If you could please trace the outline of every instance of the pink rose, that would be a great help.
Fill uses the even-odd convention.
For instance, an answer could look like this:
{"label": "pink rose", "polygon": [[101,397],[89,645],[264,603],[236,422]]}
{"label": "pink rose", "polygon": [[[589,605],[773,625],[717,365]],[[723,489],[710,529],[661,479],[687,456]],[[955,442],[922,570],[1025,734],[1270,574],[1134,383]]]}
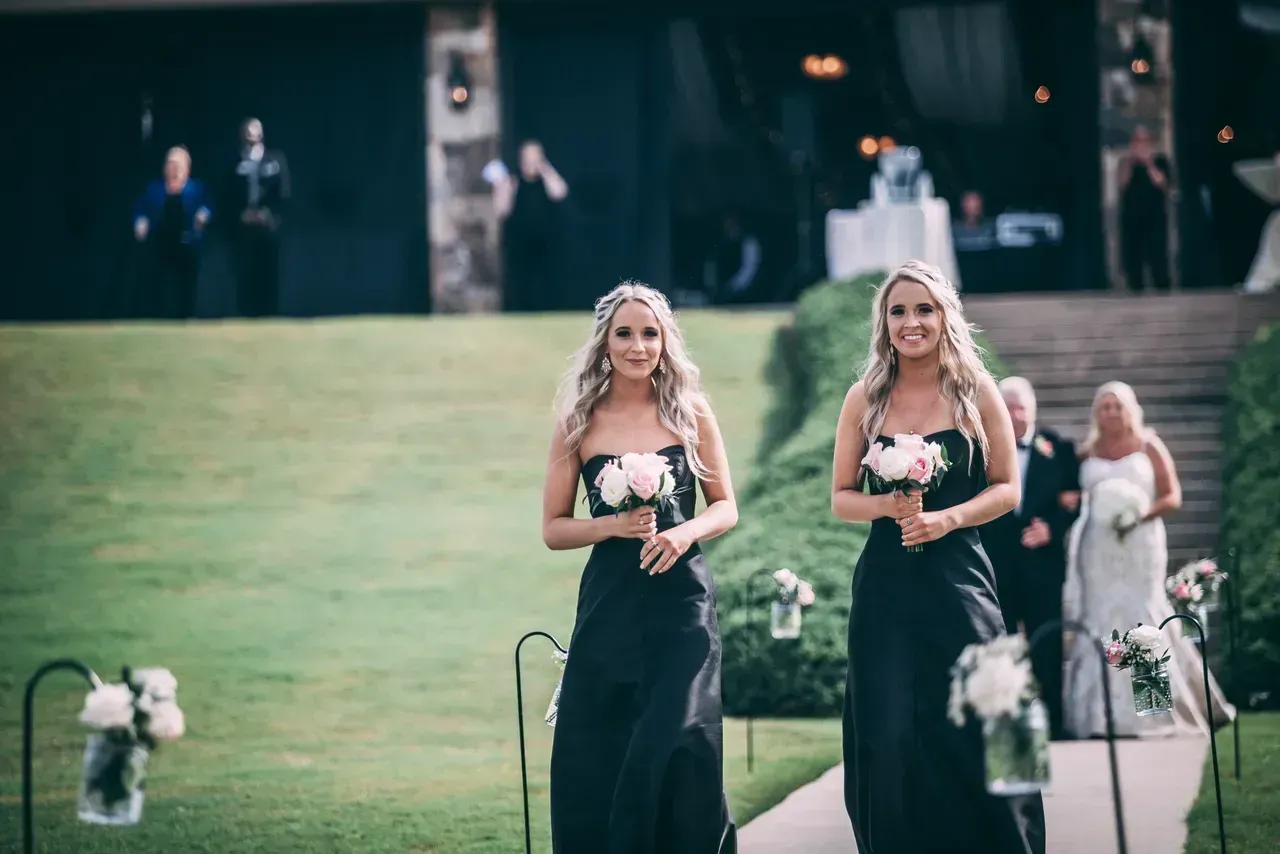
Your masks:
{"label": "pink rose", "polygon": [[1173,595],[1177,600],[1186,600],[1190,598],[1191,594],[1190,587],[1186,581],[1181,581],[1174,586]]}
{"label": "pink rose", "polygon": [[628,473],[628,483],[636,496],[645,501],[649,500],[658,492],[663,472],[655,467],[644,467]]}
{"label": "pink rose", "polygon": [[926,457],[921,456],[916,458],[912,463],[908,472],[907,479],[922,484],[926,483],[931,479],[932,469],[932,465],[931,460]]}
{"label": "pink rose", "polygon": [[610,461],[603,467],[594,482],[594,485],[598,488],[600,488],[607,474],[618,467],[617,466],[616,462]]}
{"label": "pink rose", "polygon": [[1124,654],[1124,646],[1118,641],[1112,641],[1106,648],[1105,652],[1107,663],[1113,666],[1118,666],[1122,661]]}
{"label": "pink rose", "polygon": [[875,442],[870,447],[867,453],[862,460],[862,464],[874,472],[878,471],[881,455],[884,449],[883,443]]}
{"label": "pink rose", "polygon": [[1202,577],[1206,577],[1212,575],[1217,572],[1217,565],[1212,559],[1206,559],[1199,562],[1198,569],[1199,573]]}
{"label": "pink rose", "polygon": [[894,439],[894,446],[914,456],[921,456],[925,455],[926,445],[924,437],[914,433],[906,434],[895,434]]}

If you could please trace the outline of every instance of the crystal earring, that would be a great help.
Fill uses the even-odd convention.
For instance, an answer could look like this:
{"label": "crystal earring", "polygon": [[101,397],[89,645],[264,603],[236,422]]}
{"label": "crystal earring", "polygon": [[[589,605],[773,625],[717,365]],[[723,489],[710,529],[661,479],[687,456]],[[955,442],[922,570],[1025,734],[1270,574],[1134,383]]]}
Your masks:
{"label": "crystal earring", "polygon": [[660,359],[658,364],[657,369],[660,373],[665,373],[666,367],[665,359]]}
{"label": "crystal earring", "polygon": [[608,375],[612,369],[612,364],[607,355],[601,360],[600,369],[603,374]]}

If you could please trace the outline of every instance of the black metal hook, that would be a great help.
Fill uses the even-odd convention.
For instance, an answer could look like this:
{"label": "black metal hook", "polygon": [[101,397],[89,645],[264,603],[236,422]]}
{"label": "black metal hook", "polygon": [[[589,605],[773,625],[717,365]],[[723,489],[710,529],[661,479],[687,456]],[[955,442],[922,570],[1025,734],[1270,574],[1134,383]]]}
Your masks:
{"label": "black metal hook", "polygon": [[102,682],[93,671],[81,662],[73,659],[58,659],[46,663],[37,669],[27,682],[24,700],[23,726],[22,787],[22,825],[24,850],[25,854],[34,854],[33,796],[32,767],[34,715],[34,698],[37,685],[46,674],[58,670],[73,670],[81,676],[95,689]]}
{"label": "black metal hook", "polygon": [[1237,781],[1241,778],[1240,716],[1241,700],[1238,655],[1240,629],[1239,616],[1239,583],[1241,559],[1238,550],[1231,547],[1228,551],[1232,570],[1222,582],[1227,588],[1227,611],[1226,620],[1228,636],[1228,659],[1232,693],[1237,712],[1232,722],[1233,733],[1234,777]]}
{"label": "black metal hook", "polygon": [[1205,633],[1203,625],[1196,618],[1184,613],[1175,613],[1162,621],[1157,628],[1161,630],[1172,620],[1184,620],[1194,625],[1200,636],[1201,657],[1207,719],[1210,737],[1220,840],[1220,853],[1226,854],[1227,847],[1220,778],[1218,753],[1216,742],[1216,729],[1214,723],[1208,659],[1204,653],[1205,645]]}
{"label": "black metal hook", "polygon": [[567,655],[569,651],[560,644],[554,636],[545,631],[535,630],[527,633],[517,642],[515,650],[516,688],[523,801],[526,854],[532,854],[529,799],[524,722],[523,710],[524,706],[523,699],[520,652],[524,642],[534,637],[544,637],[550,640],[560,653]]}
{"label": "black metal hook", "polygon": [[1028,656],[1052,629],[1069,629],[1090,638],[1098,653],[1102,672],[1102,683],[1106,724],[1106,738],[1108,746],[1114,814],[1116,826],[1118,854],[1127,854],[1127,846],[1116,749],[1114,716],[1111,693],[1109,688],[1110,668],[1107,662],[1105,647],[1100,639],[1094,636],[1086,626],[1074,620],[1050,620],[1037,628],[1028,641]]}
{"label": "black metal hook", "polygon": [[[745,609],[748,616],[747,622],[748,628],[754,622],[751,616],[753,605],[753,601],[751,597],[751,585],[753,580],[758,577],[768,577],[776,586],[776,582],[773,577],[774,570],[761,568],[754,571],[750,574],[744,583],[743,597],[745,601]],[[754,765],[754,730],[753,726],[754,718],[749,712],[746,716],[747,766],[748,774],[753,773]]]}

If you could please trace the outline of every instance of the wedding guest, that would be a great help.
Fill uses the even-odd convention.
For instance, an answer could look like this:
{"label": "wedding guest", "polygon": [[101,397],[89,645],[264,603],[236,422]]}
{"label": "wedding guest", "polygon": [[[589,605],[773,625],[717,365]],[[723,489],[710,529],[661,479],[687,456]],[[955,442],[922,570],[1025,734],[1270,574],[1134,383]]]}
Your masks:
{"label": "wedding guest", "polygon": [[492,193],[497,215],[504,225],[506,296],[506,309],[514,311],[526,311],[544,307],[552,288],[551,279],[560,245],[562,224],[559,207],[570,191],[568,185],[547,158],[542,143],[531,138],[523,143],[520,150],[520,168],[518,176],[507,175],[494,183]]}
{"label": "wedding guest", "polygon": [[279,254],[282,214],[291,196],[291,177],[284,153],[265,147],[263,126],[260,120],[251,117],[242,125],[240,158],[233,172],[230,208],[238,212],[233,228],[233,234],[239,315],[250,317],[270,316],[277,313],[279,300]]}
{"label": "wedding guest", "polygon": [[143,274],[146,314],[170,319],[186,319],[194,316],[199,262],[199,252],[205,227],[211,218],[211,207],[203,183],[191,177],[191,156],[185,147],[177,146],[167,152],[162,178],[151,181],[135,205],[133,223],[134,238],[144,245]]}
{"label": "wedding guest", "polygon": [[[1063,506],[1063,496],[1077,490],[1077,457],[1073,443],[1037,421],[1037,405],[1033,385],[1023,377],[1008,377],[998,384],[1013,425],[1022,490],[1021,499],[1013,511],[985,525],[980,533],[996,574],[998,596],[1007,631],[1012,634],[1022,630],[1029,639],[1041,626],[1062,618],[1062,597],[1066,568],[1066,540],[1075,515]],[[1051,738],[1062,739],[1062,631],[1049,629],[1032,652],[1032,667],[1049,711]]]}
{"label": "wedding guest", "polygon": [[1149,269],[1154,289],[1169,290],[1167,197],[1172,183],[1172,169],[1166,155],[1154,153],[1151,135],[1146,127],[1139,125],[1132,132],[1129,151],[1120,163],[1118,175],[1120,191],[1120,238],[1122,259],[1127,285],[1131,290],[1140,291],[1144,289],[1144,272]]}

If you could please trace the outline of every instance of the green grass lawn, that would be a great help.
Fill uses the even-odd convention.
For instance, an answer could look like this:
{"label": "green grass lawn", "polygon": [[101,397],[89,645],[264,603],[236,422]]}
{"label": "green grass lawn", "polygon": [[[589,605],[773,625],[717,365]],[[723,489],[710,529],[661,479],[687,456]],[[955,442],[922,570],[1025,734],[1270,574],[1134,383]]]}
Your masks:
{"label": "green grass lawn", "polygon": [[[1221,731],[1218,740],[1220,768],[1223,785],[1223,804],[1229,850],[1235,854],[1272,854],[1280,849],[1280,713],[1255,713],[1242,716],[1240,727],[1241,761],[1241,781],[1233,778],[1233,741],[1230,727]],[[1220,848],[1212,766],[1207,760],[1198,798],[1188,817],[1188,839],[1185,854],[1216,854]]]}
{"label": "green grass lawn", "polygon": [[[42,850],[65,852],[516,852],[523,849],[512,661],[512,645],[525,630],[543,627],[567,642],[583,552],[551,553],[540,544],[540,499],[554,385],[569,353],[587,332],[585,315],[267,324],[0,329],[0,845],[17,849],[21,697],[26,676],[44,659],[74,655],[109,677],[123,664],[169,666],[178,677],[189,733],[153,756],[144,823],[128,830],[88,828],[75,822],[74,795],[84,735],[75,718],[85,692],[70,674],[50,677],[40,691],[36,756],[37,823]],[[691,313],[684,323],[721,422],[739,484],[745,479],[769,397],[760,373],[779,314]],[[743,726],[728,724],[726,768],[737,819],[742,822],[839,759],[838,721],[768,722],[757,726],[757,773],[745,774]],[[528,644],[526,674],[536,850],[548,850],[546,781],[551,730],[540,721],[557,674],[548,647]]]}

